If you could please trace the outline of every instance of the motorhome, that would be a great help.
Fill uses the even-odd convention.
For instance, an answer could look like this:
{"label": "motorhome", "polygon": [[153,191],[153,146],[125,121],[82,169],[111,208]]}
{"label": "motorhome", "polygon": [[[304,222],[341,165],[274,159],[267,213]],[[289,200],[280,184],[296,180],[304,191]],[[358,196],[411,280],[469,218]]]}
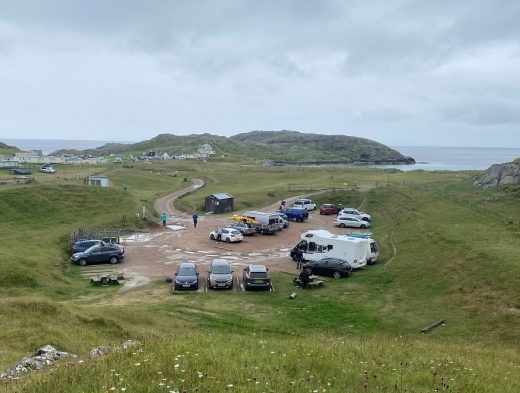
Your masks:
{"label": "motorhome", "polygon": [[349,234],[339,235],[333,234],[325,230],[311,230],[301,234],[301,241],[294,247],[293,252],[297,249],[302,252],[304,260],[313,261],[328,257],[341,259],[347,261],[354,269],[366,266],[368,264],[372,264],[377,261],[379,254],[378,246],[376,242],[367,235],[353,235]]}
{"label": "motorhome", "polygon": [[256,221],[256,228],[258,233],[265,234],[271,234],[276,232],[282,230],[283,226],[283,221],[281,217],[277,214],[261,212],[257,211],[248,211],[243,215]]}

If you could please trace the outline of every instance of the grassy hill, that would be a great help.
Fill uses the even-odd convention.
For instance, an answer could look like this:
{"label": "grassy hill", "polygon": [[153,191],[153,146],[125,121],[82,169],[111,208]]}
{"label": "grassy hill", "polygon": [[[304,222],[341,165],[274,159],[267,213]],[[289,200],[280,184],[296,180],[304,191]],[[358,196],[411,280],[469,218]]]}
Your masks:
{"label": "grassy hill", "polygon": [[[4,246],[0,248],[0,337],[4,350],[0,352],[0,369],[6,368],[41,345],[47,343],[85,358],[89,348],[105,344],[117,345],[129,338],[141,340],[141,346],[94,361],[74,362],[0,386],[7,392],[22,391],[123,391],[153,392],[187,388],[188,392],[255,391],[313,392],[398,391],[518,392],[520,388],[517,375],[520,362],[518,327],[520,323],[520,265],[514,256],[520,245],[518,195],[510,189],[477,190],[471,184],[474,173],[391,173],[370,169],[260,167],[243,163],[238,171],[229,171],[237,164],[171,161],[137,165],[132,170],[109,165],[95,168],[110,177],[114,186],[104,189],[85,186],[74,172],[87,170],[83,167],[64,167],[58,176],[37,175],[38,184],[0,187],[1,234]],[[331,174],[339,184],[372,183],[371,190],[337,190],[315,196],[317,203],[334,202],[363,207],[374,216],[373,233],[381,248],[381,261],[344,280],[330,280],[320,291],[299,291],[294,301],[287,298],[294,290],[289,273],[272,273],[276,293],[217,292],[172,295],[168,285],[161,280],[123,294],[115,288],[92,288],[80,274],[81,268],[69,265],[65,236],[79,226],[119,226],[123,215],[131,216],[156,197],[183,187],[182,179],[203,177],[209,184],[180,201],[181,206],[199,202],[211,189],[230,190],[241,208],[266,205],[301,191],[288,191],[287,185],[298,177],[307,187],[329,181]],[[427,335],[419,334],[419,329],[443,317],[448,323]],[[131,185],[126,193],[119,186],[123,181]]]}
{"label": "grassy hill", "polygon": [[15,152],[20,151],[17,147],[8,145],[2,142],[0,142],[0,155],[12,156]]}
{"label": "grassy hill", "polygon": [[[133,144],[107,144],[96,149],[83,151],[87,154],[100,154],[121,153],[139,155],[144,151],[151,150],[165,151],[169,153],[195,153],[198,146],[207,143],[211,144],[215,149],[216,154],[211,159],[220,159],[225,155],[227,160],[235,161],[244,159],[267,160],[277,163],[294,163],[298,164],[311,163],[315,164],[324,163],[414,163],[413,158],[405,157],[398,152],[382,144],[367,139],[340,135],[331,135],[309,134],[292,131],[254,131],[249,133],[239,134],[229,138],[208,134],[179,135],[169,134],[161,134],[149,140]],[[78,152],[69,150],[62,150],[54,153],[56,154]]]}
{"label": "grassy hill", "polygon": [[242,142],[252,148],[262,148],[266,150],[266,158],[282,162],[295,162],[354,163],[383,163],[387,162],[406,163],[414,163],[413,159],[405,157],[395,150],[381,144],[368,139],[342,135],[329,135],[302,133],[294,131],[254,131],[247,133],[239,134],[231,137],[230,140]]}

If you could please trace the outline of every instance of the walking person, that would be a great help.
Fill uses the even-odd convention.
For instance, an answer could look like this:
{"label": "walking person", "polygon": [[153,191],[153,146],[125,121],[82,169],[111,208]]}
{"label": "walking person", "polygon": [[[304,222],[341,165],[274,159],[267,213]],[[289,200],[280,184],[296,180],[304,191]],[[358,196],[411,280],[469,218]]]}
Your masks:
{"label": "walking person", "polygon": [[162,220],[163,227],[166,227],[167,217],[166,213],[164,212],[161,218]]}
{"label": "walking person", "polygon": [[298,249],[296,252],[296,255],[297,269],[301,269],[303,264],[303,253],[302,251]]}
{"label": "walking person", "polygon": [[197,212],[195,212],[192,217],[194,226],[195,229],[197,227],[198,217],[199,216],[195,213]]}

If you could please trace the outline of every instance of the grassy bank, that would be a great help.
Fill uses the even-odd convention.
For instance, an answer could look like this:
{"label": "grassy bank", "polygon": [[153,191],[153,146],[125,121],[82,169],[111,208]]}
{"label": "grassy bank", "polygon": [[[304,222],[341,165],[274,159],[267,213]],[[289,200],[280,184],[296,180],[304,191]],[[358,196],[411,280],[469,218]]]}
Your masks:
{"label": "grassy bank", "polygon": [[[520,317],[520,264],[515,256],[520,244],[518,199],[512,191],[474,189],[469,173],[391,173],[369,169],[272,167],[261,168],[224,164],[162,162],[126,168],[111,166],[95,168],[110,177],[112,186],[106,189],[84,186],[85,167],[67,167],[57,176],[40,176],[38,184],[0,188],[1,235],[4,245],[0,247],[0,339],[4,344],[0,360],[2,370],[45,343],[82,355],[95,346],[137,337],[145,341],[142,354],[118,354],[80,366],[59,368],[55,373],[22,380],[13,385],[1,385],[8,391],[44,391],[75,391],[65,388],[66,381],[74,380],[78,391],[99,391],[124,387],[137,391],[167,391],[166,387],[179,388],[181,378],[192,391],[224,391],[230,383],[238,391],[267,391],[267,381],[274,391],[361,391],[368,375],[368,389],[407,391],[451,390],[456,391],[516,391]],[[156,282],[124,294],[112,288],[91,288],[79,274],[80,268],[69,265],[65,236],[79,227],[137,225],[138,221],[122,223],[122,216],[132,217],[159,196],[183,187],[186,179],[204,178],[208,185],[182,199],[178,205],[188,210],[201,204],[206,194],[227,191],[235,196],[238,208],[259,208],[318,185],[356,185],[356,190],[336,190],[315,195],[316,203],[333,202],[362,207],[374,217],[372,232],[381,246],[381,261],[358,272],[347,280],[331,281],[318,291],[300,292],[292,302],[287,297],[294,290],[289,274],[273,273],[275,293],[222,293],[172,294],[166,283]],[[422,337],[418,330],[439,319],[447,319],[447,324]],[[171,365],[177,356],[185,374]],[[262,387],[252,383],[254,369]],[[128,385],[117,383],[117,372]],[[122,189],[123,182],[129,185],[128,192]],[[240,367],[247,363],[250,372]],[[440,384],[442,378],[450,388]]]}
{"label": "grassy bank", "polygon": [[87,391],[106,392],[115,391],[138,392],[180,392],[184,388],[188,392],[355,392],[361,391],[428,392],[440,391],[463,392],[517,392],[520,387],[517,377],[519,360],[518,354],[504,349],[498,359],[495,352],[476,345],[447,344],[433,340],[417,340],[379,336],[363,338],[322,334],[283,336],[260,332],[248,335],[237,334],[231,330],[226,333],[203,331],[187,335],[173,333],[168,337],[149,340],[128,350],[93,361],[71,363],[57,367],[51,375],[33,375],[28,381],[11,383],[10,389],[22,388],[34,392],[83,392]]}

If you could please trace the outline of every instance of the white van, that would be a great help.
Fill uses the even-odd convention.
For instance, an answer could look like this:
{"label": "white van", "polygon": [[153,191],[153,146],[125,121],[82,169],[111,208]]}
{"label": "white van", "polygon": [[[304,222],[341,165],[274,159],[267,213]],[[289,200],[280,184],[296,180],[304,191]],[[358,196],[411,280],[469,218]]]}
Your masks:
{"label": "white van", "polygon": [[258,233],[265,234],[269,234],[274,233],[283,229],[283,222],[282,218],[278,214],[268,213],[256,211],[246,211],[244,216],[255,220],[258,224],[254,224]]}
{"label": "white van", "polygon": [[324,258],[336,258],[347,261],[355,269],[377,262],[379,254],[377,243],[368,236],[358,235],[336,235],[324,230],[311,230],[301,234],[301,241],[294,247],[302,252],[304,260],[311,261],[315,261]]}
{"label": "white van", "polygon": [[295,200],[293,205],[294,207],[305,208],[307,211],[316,210],[317,206],[316,205],[312,200],[308,199],[298,199],[296,200]]}

